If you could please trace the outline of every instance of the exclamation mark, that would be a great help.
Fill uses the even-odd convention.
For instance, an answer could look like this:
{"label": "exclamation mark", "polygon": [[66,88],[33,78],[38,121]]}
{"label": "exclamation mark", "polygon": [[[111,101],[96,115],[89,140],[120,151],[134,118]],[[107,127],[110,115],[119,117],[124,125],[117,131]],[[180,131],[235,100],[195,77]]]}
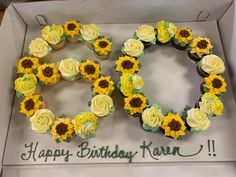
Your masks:
{"label": "exclamation mark", "polygon": [[215,149],[215,142],[216,141],[212,140],[213,152],[213,156],[216,156]]}
{"label": "exclamation mark", "polygon": [[208,140],[208,150],[209,154],[207,155],[211,156],[211,151],[210,144],[210,140]]}
{"label": "exclamation mark", "polygon": [[[209,156],[213,155],[215,157],[216,156],[215,149],[215,141],[213,140],[208,140],[208,154]],[[212,147],[213,154],[211,151],[211,145]]]}

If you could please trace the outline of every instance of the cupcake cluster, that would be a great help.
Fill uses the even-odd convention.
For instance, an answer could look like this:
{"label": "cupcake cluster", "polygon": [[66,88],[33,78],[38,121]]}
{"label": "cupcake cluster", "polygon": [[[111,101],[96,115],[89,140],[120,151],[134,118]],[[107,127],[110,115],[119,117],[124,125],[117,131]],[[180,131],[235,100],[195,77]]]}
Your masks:
{"label": "cupcake cluster", "polygon": [[[77,42],[81,40],[89,44],[94,45],[94,51],[103,57],[108,57],[112,49],[112,41],[100,35],[100,30],[94,24],[90,25],[86,25],[81,27],[79,22],[75,21],[71,21],[61,25],[45,26],[42,31],[42,36],[31,41],[29,48],[29,52],[30,56],[25,56],[17,61],[17,78],[14,82],[16,94],[17,97],[21,98],[20,107],[20,112],[26,116],[29,120],[31,129],[37,133],[46,133],[51,134],[52,138],[58,143],[65,142],[70,142],[72,138],[76,135],[82,138],[91,138],[95,136],[99,121],[99,120],[112,114],[115,110],[111,96],[112,93],[115,88],[115,84],[111,77],[102,75],[100,64],[97,61],[88,59],[86,60],[81,60],[74,56],[70,56],[57,61],[57,64],[50,61],[52,51],[62,49],[65,45],[67,41],[73,43]],[[90,112],[82,112],[72,118],[65,115],[56,115],[52,110],[48,109],[44,100],[40,93],[42,87],[56,85],[62,79],[72,82],[82,79],[90,83],[91,87],[92,97],[88,104],[90,108]]]}
{"label": "cupcake cluster", "polygon": [[[212,54],[213,45],[209,39],[205,37],[194,37],[192,30],[186,27],[177,28],[172,22],[162,20],[156,23],[155,27],[148,25],[141,25],[136,29],[133,37],[126,40],[123,45],[121,52],[124,54],[116,60],[114,68],[119,74],[120,78],[117,86],[124,97],[124,109],[130,116],[137,117],[141,123],[141,127],[146,131],[163,133],[165,136],[180,140],[186,133],[186,131],[197,133],[205,131],[209,128],[213,117],[221,115],[224,107],[222,101],[222,96],[227,90],[227,86],[223,75],[225,70],[225,66],[223,60],[219,56]],[[178,50],[186,50],[187,53],[190,59],[197,63],[197,71],[203,79],[203,81],[200,87],[202,95],[193,107],[187,106],[185,108],[181,113],[172,112],[163,113],[161,107],[156,103],[150,104],[148,100],[142,92],[141,90],[144,84],[143,78],[138,73],[141,67],[139,60],[140,57],[144,56],[144,49],[153,45],[164,45],[170,43]]]}

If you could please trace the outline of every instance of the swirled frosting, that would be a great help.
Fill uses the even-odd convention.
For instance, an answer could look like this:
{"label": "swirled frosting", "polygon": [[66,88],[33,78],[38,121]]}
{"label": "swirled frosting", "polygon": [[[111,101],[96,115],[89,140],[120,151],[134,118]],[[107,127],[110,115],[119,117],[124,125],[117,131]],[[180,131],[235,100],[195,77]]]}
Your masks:
{"label": "swirled frosting", "polygon": [[127,54],[134,57],[138,57],[139,56],[143,53],[144,47],[143,43],[138,39],[135,39],[131,38],[127,40],[124,44],[123,51]]}
{"label": "swirled frosting", "polygon": [[145,42],[150,42],[154,41],[154,43],[156,39],[155,37],[156,33],[155,35],[155,31],[153,27],[149,25],[143,25],[139,26],[136,30],[136,33],[135,33],[137,37],[141,40]]}
{"label": "swirled frosting", "polygon": [[85,41],[91,41],[95,39],[100,36],[100,29],[94,24],[89,24],[91,25],[86,25],[82,26],[81,30],[80,31],[82,36]]}
{"label": "swirled frosting", "polygon": [[200,62],[201,67],[203,71],[207,72],[209,74],[219,74],[224,72],[225,71],[225,67],[224,63],[221,58],[213,54],[208,55],[204,56]]}
{"label": "swirled frosting", "polygon": [[67,58],[69,59],[64,59],[60,61],[58,68],[62,75],[63,76],[67,78],[72,79],[79,74],[80,70],[79,71],[79,66],[80,64],[78,60],[74,58]]}
{"label": "swirled frosting", "polygon": [[142,89],[143,85],[144,87],[144,82],[142,77],[136,74],[135,74],[131,76],[132,83],[134,87],[134,88],[139,90]]}
{"label": "swirled frosting", "polygon": [[103,117],[108,115],[114,111],[113,101],[110,96],[101,94],[99,95],[97,95],[93,97],[91,101],[91,105],[90,108],[92,112],[96,115],[100,117]]}
{"label": "swirled frosting", "polygon": [[62,38],[64,34],[64,30],[62,26],[61,25],[57,25],[53,24],[50,28],[50,26],[45,26],[41,32],[42,34],[43,39],[47,41],[49,43],[55,45],[61,42],[63,38]]}
{"label": "swirled frosting", "polygon": [[46,56],[51,50],[51,49],[47,42],[41,38],[37,38],[33,40],[32,40],[29,46],[29,53],[34,56],[37,57],[41,58]]}

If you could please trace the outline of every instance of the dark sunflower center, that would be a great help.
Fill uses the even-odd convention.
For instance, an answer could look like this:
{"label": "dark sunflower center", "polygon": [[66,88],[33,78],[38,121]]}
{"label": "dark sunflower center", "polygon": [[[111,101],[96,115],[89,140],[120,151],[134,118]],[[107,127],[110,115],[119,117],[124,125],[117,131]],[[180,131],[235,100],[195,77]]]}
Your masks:
{"label": "dark sunflower center", "polygon": [[212,80],[212,84],[214,88],[220,88],[222,85],[222,81],[220,79],[216,78]]}
{"label": "dark sunflower center", "polygon": [[107,88],[109,86],[109,82],[106,80],[101,80],[99,83],[99,87],[103,88]]}
{"label": "dark sunflower center", "polygon": [[94,66],[92,65],[86,65],[84,69],[87,74],[94,74],[96,70]]}
{"label": "dark sunflower center", "polygon": [[34,101],[32,99],[28,99],[30,100],[25,101],[24,105],[25,103],[25,109],[28,111],[32,110],[33,108],[34,110],[34,105],[35,105]]}
{"label": "dark sunflower center", "polygon": [[208,42],[206,40],[202,40],[198,42],[197,45],[198,48],[203,49],[207,48]]}
{"label": "dark sunflower center", "polygon": [[181,129],[181,125],[180,122],[173,119],[168,125],[169,126],[171,130],[175,131],[179,131]]}
{"label": "dark sunflower center", "polygon": [[99,44],[98,44],[100,48],[104,48],[107,47],[108,43],[105,41],[100,41]]}
{"label": "dark sunflower center", "polygon": [[50,67],[46,67],[43,71],[43,75],[46,77],[51,77],[53,74],[53,68]]}
{"label": "dark sunflower center", "polygon": [[68,130],[68,126],[66,124],[62,123],[58,124],[56,127],[56,131],[59,136],[60,134],[60,136],[65,134]]}
{"label": "dark sunflower center", "polygon": [[29,59],[25,59],[24,62],[23,60],[21,64],[23,68],[31,68],[33,66],[33,62]]}
{"label": "dark sunflower center", "polygon": [[143,102],[140,98],[133,98],[130,102],[130,104],[132,107],[137,108],[141,106]]}
{"label": "dark sunflower center", "polygon": [[76,25],[72,23],[70,23],[70,25],[69,23],[67,27],[69,31],[73,31],[76,27]]}
{"label": "dark sunflower center", "polygon": [[183,37],[189,37],[190,35],[189,31],[185,30],[182,30],[178,33]]}
{"label": "dark sunflower center", "polygon": [[124,60],[122,63],[122,67],[125,69],[129,69],[133,68],[134,63],[128,60]]}

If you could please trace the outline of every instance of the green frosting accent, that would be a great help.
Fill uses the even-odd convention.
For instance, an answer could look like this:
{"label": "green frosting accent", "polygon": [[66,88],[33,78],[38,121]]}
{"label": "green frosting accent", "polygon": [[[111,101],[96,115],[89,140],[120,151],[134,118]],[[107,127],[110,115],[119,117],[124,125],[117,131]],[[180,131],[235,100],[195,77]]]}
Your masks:
{"label": "green frosting accent", "polygon": [[59,118],[66,118],[66,115],[64,113],[60,115]]}
{"label": "green frosting accent", "polygon": [[71,140],[72,139],[67,137],[65,141],[65,142],[69,143]]}
{"label": "green frosting accent", "polygon": [[156,44],[156,38],[155,38],[151,41],[149,42],[154,45]]}
{"label": "green frosting accent", "polygon": [[202,131],[193,130],[193,128],[191,128],[191,132],[195,134],[201,133]]}
{"label": "green frosting accent", "polygon": [[155,103],[151,106],[153,106],[155,110],[160,110],[162,108],[156,103]]}
{"label": "green frosting accent", "polygon": [[55,140],[58,145],[60,142],[60,141],[61,140],[57,139]]}
{"label": "green frosting accent", "polygon": [[143,123],[143,127],[144,129],[152,132],[156,132],[158,130],[159,126],[156,127],[152,127],[145,123]]}
{"label": "green frosting accent", "polygon": [[35,73],[35,76],[38,72],[38,70],[37,69],[33,69],[32,71],[34,75]]}
{"label": "green frosting accent", "polygon": [[83,35],[79,35],[78,38],[79,41],[84,41],[83,37],[81,36]]}
{"label": "green frosting accent", "polygon": [[41,81],[39,81],[38,84],[40,86],[44,86],[45,84]]}
{"label": "green frosting accent", "polygon": [[140,91],[136,89],[134,89],[133,91],[132,89],[132,94],[136,94],[140,93]]}
{"label": "green frosting accent", "polygon": [[84,137],[87,139],[89,139],[95,137],[95,134],[86,134]]}
{"label": "green frosting accent", "polygon": [[186,119],[188,115],[187,116],[187,112],[191,109],[193,108],[191,107],[187,105],[186,105],[182,113],[180,114],[183,119]]}
{"label": "green frosting accent", "polygon": [[43,101],[43,97],[41,96],[39,96],[39,100],[42,101]]}
{"label": "green frosting accent", "polygon": [[61,41],[64,41],[65,39],[65,35],[62,35],[60,38]]}
{"label": "green frosting accent", "polygon": [[25,75],[22,73],[18,73],[17,76],[17,78],[22,77]]}
{"label": "green frosting accent", "polygon": [[26,75],[24,78],[23,76],[23,81],[30,81],[32,79],[28,77]]}
{"label": "green frosting accent", "polygon": [[88,101],[88,105],[90,108],[91,104],[91,101],[92,100]]}
{"label": "green frosting accent", "polygon": [[24,95],[19,92],[16,92],[16,95],[18,98],[23,96]]}
{"label": "green frosting accent", "polygon": [[121,87],[121,83],[119,82],[116,84],[118,89],[122,88]]}
{"label": "green frosting accent", "polygon": [[115,107],[113,105],[110,110],[109,115],[112,115],[115,110]]}

